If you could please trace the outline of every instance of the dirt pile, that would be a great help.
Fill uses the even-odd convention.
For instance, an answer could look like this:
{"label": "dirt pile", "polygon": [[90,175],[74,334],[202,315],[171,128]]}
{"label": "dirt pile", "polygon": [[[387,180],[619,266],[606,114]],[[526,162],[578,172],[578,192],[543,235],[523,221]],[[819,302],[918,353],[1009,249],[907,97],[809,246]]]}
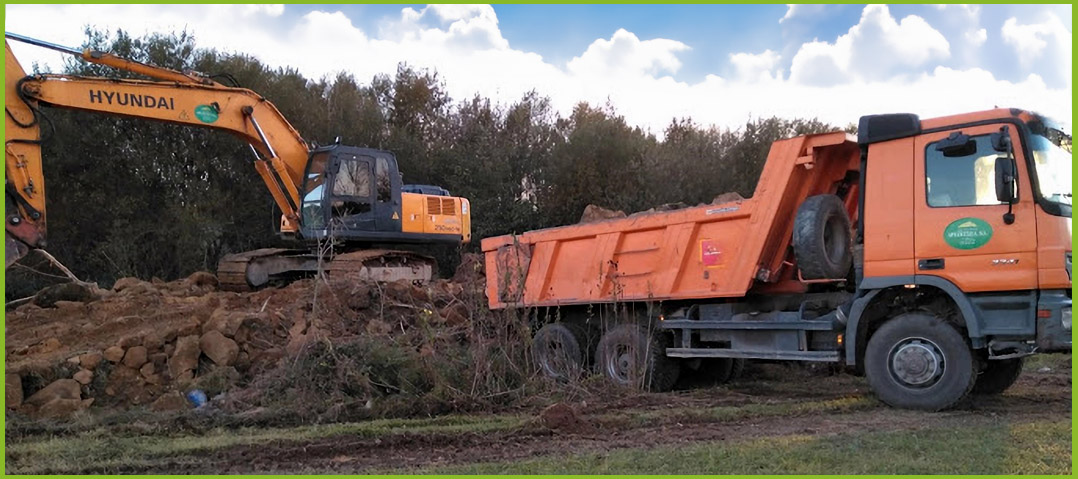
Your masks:
{"label": "dirt pile", "polygon": [[[483,287],[474,281],[464,285],[440,279],[420,287],[409,283],[356,283],[343,280],[302,280],[283,288],[240,293],[218,291],[217,279],[210,273],[197,273],[183,280],[165,283],[123,278],[110,290],[97,290],[90,294],[63,292],[62,299],[53,294],[7,312],[6,375],[8,408],[36,417],[62,417],[89,407],[122,408],[144,404],[157,411],[186,408],[184,393],[198,388],[211,397],[255,382],[258,377],[299,355],[314,342],[329,340],[339,342],[358,337],[388,337],[404,334],[416,328],[467,329],[472,315],[468,304]],[[481,263],[472,262],[462,278],[481,279]]]}

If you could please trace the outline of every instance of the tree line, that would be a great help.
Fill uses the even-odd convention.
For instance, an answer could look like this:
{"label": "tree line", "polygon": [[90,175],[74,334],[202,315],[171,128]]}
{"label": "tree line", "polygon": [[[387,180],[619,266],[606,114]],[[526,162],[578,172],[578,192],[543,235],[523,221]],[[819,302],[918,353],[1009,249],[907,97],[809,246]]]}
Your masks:
{"label": "tree line", "polygon": [[[480,238],[576,222],[587,204],[632,212],[671,202],[706,203],[723,191],[751,196],[771,143],[780,138],[838,129],[815,119],[753,118],[736,130],[704,126],[688,118],[673,119],[660,136],[627,123],[614,106],[579,103],[565,117],[553,109],[549,98],[534,90],[507,105],[478,94],[466,99],[452,99],[438,73],[400,63],[394,75],[378,75],[365,82],[346,72],[319,79],[308,78],[292,67],[272,68],[248,55],[199,48],[193,36],[183,31],[134,37],[123,31],[107,32],[87,28],[84,47],[110,52],[125,58],[183,71],[193,70],[213,75],[217,81],[249,88],[271,100],[306,140],[326,145],[332,141],[393,151],[406,183],[435,184],[471,201],[474,241],[464,249],[477,252]],[[252,155],[245,143],[221,132],[83,112],[44,109],[44,171],[48,188],[49,250],[80,278],[107,286],[121,277],[176,279],[198,270],[214,270],[221,255],[282,244],[275,234],[280,214],[250,161]],[[8,270],[8,298],[15,297],[45,280],[25,267]],[[128,78],[134,75],[68,58],[61,73]]]}

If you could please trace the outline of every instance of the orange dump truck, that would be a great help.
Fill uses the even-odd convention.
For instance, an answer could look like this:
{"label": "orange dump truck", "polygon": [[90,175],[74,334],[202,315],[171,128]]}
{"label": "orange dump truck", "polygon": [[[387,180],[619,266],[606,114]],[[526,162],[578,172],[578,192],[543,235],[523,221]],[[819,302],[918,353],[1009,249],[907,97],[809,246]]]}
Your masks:
{"label": "orange dump truck", "polygon": [[998,109],[925,120],[910,113],[862,116],[857,137],[838,132],[784,139],[773,143],[753,198],[483,239],[490,307],[526,310],[535,320],[534,359],[545,374],[564,378],[590,366],[617,383],[662,390],[672,387],[680,374],[705,374],[722,381],[736,374],[745,359],[841,362],[866,375],[878,398],[897,407],[937,410],[956,404],[970,393],[997,394],[1011,385],[1020,373],[1023,357],[1034,353],[1071,350],[1071,139],[1056,123],[1035,113],[1014,109]]}

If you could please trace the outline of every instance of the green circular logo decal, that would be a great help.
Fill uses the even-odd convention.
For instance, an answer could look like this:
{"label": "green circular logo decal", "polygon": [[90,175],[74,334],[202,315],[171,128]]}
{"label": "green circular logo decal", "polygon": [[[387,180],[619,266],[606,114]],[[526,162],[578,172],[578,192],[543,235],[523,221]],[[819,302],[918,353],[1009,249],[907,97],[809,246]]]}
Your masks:
{"label": "green circular logo decal", "polygon": [[218,118],[218,114],[215,109],[208,105],[198,105],[194,110],[195,116],[201,121],[205,123],[214,123]]}
{"label": "green circular logo decal", "polygon": [[978,218],[961,218],[949,224],[944,231],[944,239],[949,246],[958,249],[967,250],[979,248],[987,243],[992,236],[993,232],[992,227],[986,222]]}

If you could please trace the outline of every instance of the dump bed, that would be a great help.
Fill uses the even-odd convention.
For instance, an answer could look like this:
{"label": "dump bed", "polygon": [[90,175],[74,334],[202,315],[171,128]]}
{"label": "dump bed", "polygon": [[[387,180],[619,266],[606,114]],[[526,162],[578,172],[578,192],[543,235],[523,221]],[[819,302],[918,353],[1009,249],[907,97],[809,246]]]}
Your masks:
{"label": "dump bed", "polygon": [[[833,192],[851,171],[859,171],[860,155],[855,139],[841,131],[779,140],[773,144],[752,199],[652,213],[585,224],[572,225],[484,239],[482,243],[485,259],[488,298],[491,308],[573,305],[622,301],[657,301],[744,296],[757,283],[774,283],[793,266],[788,252],[796,210],[806,197]],[[847,195],[850,218],[856,218],[856,193]],[[706,174],[723,175],[722,170]]]}

